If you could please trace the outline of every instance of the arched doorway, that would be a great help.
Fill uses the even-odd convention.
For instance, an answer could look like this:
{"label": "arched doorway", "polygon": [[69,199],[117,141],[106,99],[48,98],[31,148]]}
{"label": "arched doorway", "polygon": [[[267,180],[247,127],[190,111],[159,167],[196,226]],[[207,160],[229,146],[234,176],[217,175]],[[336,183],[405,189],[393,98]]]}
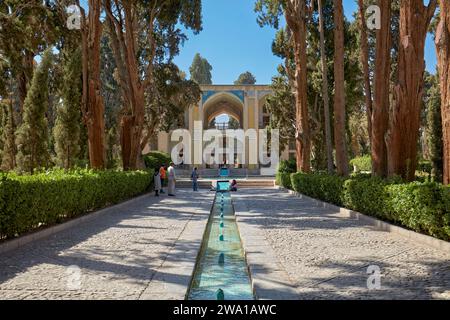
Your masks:
{"label": "arched doorway", "polygon": [[240,128],[243,128],[243,114],[244,104],[239,98],[232,94],[226,92],[222,92],[214,95],[209,98],[203,105],[203,128],[207,130],[212,120],[221,115],[227,115],[235,120],[240,124]]}
{"label": "arched doorway", "polygon": [[[243,166],[243,163],[241,163],[239,155],[241,154],[239,142],[235,141],[231,144],[229,139],[225,135],[225,131],[229,129],[244,129],[244,103],[236,96],[231,93],[225,92],[220,92],[210,97],[203,105],[203,130],[215,129],[223,132],[224,135],[221,146],[224,150],[233,145],[234,151],[234,157],[230,158],[225,152],[219,156],[219,164],[206,166],[210,168],[215,168],[223,166],[234,168],[238,168]],[[214,152],[211,156],[215,156]],[[208,146],[206,143],[204,147]]]}

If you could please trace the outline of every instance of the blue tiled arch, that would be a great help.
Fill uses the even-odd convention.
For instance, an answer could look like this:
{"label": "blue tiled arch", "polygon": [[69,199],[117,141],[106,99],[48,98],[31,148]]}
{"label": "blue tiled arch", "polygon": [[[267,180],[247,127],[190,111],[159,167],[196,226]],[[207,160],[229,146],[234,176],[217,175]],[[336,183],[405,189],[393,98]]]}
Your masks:
{"label": "blue tiled arch", "polygon": [[202,103],[204,103],[211,97],[216,94],[221,93],[226,93],[231,94],[235,96],[243,103],[244,103],[244,98],[245,94],[244,90],[231,90],[225,91],[207,90],[209,91],[204,91],[202,94]]}

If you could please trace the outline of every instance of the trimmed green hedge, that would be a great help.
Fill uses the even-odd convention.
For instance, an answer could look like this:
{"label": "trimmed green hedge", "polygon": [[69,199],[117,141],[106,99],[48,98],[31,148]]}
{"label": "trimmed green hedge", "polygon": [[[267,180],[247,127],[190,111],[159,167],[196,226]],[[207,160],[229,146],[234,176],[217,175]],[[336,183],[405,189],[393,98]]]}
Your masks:
{"label": "trimmed green hedge", "polygon": [[276,175],[276,184],[279,186],[281,186],[288,189],[292,189],[291,180],[291,173],[285,173],[277,172]]}
{"label": "trimmed green hedge", "polygon": [[151,187],[153,181],[151,172],[141,171],[128,172],[116,171],[75,170],[68,172],[60,170],[47,173],[42,173],[30,176],[19,176],[12,174],[0,174],[0,239],[15,237],[42,226],[55,224],[67,219],[110,205],[143,193]]}
{"label": "trimmed green hedge", "polygon": [[412,230],[436,237],[445,240],[450,240],[450,188],[437,183],[425,182],[401,183],[395,180],[389,181],[367,176],[357,176],[346,179],[341,177],[324,174],[309,174],[297,173],[291,175],[292,189],[302,194],[382,219],[408,228]]}
{"label": "trimmed green hedge", "polygon": [[327,202],[339,205],[342,203],[341,199],[343,186],[345,181],[345,179],[336,176],[332,176],[324,174],[310,174],[296,173],[291,176],[291,183],[294,190],[303,193],[314,198],[321,199]]}
{"label": "trimmed green hedge", "polygon": [[282,160],[278,165],[277,172],[284,173],[295,173],[297,170],[296,160]]}
{"label": "trimmed green hedge", "polygon": [[296,160],[282,160],[279,164],[277,169],[276,178],[276,184],[290,189],[291,187],[291,180],[290,176],[291,174],[296,172],[297,171],[296,164]]}

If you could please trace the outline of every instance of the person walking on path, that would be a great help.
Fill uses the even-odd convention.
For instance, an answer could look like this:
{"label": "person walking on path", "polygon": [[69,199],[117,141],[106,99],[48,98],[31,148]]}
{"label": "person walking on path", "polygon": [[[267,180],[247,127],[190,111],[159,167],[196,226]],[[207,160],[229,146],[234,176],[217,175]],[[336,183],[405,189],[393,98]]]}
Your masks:
{"label": "person walking on path", "polygon": [[160,174],[158,169],[156,167],[154,174],[154,184],[155,196],[159,197],[159,193],[162,188],[161,185],[161,179]]}
{"label": "person walking on path", "polygon": [[191,174],[191,178],[193,187],[193,191],[198,191],[198,180],[199,176],[197,168],[194,168]]}
{"label": "person walking on path", "polygon": [[160,193],[163,194],[165,193],[163,189],[166,178],[166,169],[164,165],[162,165],[159,170],[160,178],[161,182],[160,180],[161,189],[160,187]]}
{"label": "person walking on path", "polygon": [[170,165],[167,171],[168,179],[168,195],[171,196],[175,196],[176,177],[176,175],[174,165],[173,163],[170,163]]}

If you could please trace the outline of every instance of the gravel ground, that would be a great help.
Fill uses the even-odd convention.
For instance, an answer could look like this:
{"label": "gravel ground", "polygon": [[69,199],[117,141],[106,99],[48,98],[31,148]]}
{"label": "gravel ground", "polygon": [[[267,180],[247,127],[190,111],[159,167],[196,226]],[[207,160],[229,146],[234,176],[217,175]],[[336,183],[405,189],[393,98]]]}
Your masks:
{"label": "gravel ground", "polygon": [[[316,207],[312,201],[304,200],[275,189],[262,189],[258,190],[241,190],[233,196],[234,200],[244,206],[250,214],[243,222],[259,229],[259,235],[266,239],[275,253],[278,264],[282,266],[288,275],[288,281],[297,289],[300,299],[450,299],[450,253],[438,250],[413,242],[399,235],[374,230],[363,222],[343,217],[328,209]],[[378,288],[376,278],[367,273],[369,266],[380,272],[380,285]],[[368,281],[376,287],[368,289]]]}
{"label": "gravel ground", "polygon": [[[180,190],[177,197],[171,198],[164,196],[157,198],[152,195],[132,201],[125,207],[111,207],[107,213],[92,220],[42,240],[31,243],[16,250],[0,255],[0,299],[123,299],[156,298],[146,294],[153,289],[154,276],[157,287],[162,276],[168,285],[174,279],[175,284],[189,282],[190,275],[182,275],[177,271],[176,277],[160,266],[172,263],[168,258],[169,252],[177,258],[176,264],[193,266],[201,237],[203,232],[203,228],[192,228],[192,241],[183,240],[181,252],[173,252],[174,245],[185,229],[191,230],[187,223],[200,219],[206,219],[211,203],[210,193],[196,193]],[[198,216],[199,211],[204,213],[203,217]],[[160,298],[167,297],[161,293]],[[186,251],[191,253],[183,256]]]}
{"label": "gravel ground", "polygon": [[[162,197],[158,199],[151,196],[131,202],[127,207],[111,208],[108,213],[85,223],[0,256],[0,299],[107,299],[172,298],[174,292],[182,291],[189,280],[192,267],[203,231],[202,224],[189,223],[198,219],[204,219],[211,205],[211,194],[206,192],[196,193],[181,190],[176,198]],[[273,271],[286,276],[288,282],[294,286],[300,299],[450,299],[450,253],[436,250],[414,242],[395,234],[374,230],[362,222],[342,217],[327,209],[316,207],[313,202],[304,200],[275,189],[246,189],[233,195],[233,199],[251,213],[244,220],[256,229],[255,239],[262,237],[270,246],[277,261],[269,261],[281,267]],[[381,271],[380,288],[368,289],[368,266],[376,266]],[[267,271],[267,279],[271,278],[271,271]]]}

